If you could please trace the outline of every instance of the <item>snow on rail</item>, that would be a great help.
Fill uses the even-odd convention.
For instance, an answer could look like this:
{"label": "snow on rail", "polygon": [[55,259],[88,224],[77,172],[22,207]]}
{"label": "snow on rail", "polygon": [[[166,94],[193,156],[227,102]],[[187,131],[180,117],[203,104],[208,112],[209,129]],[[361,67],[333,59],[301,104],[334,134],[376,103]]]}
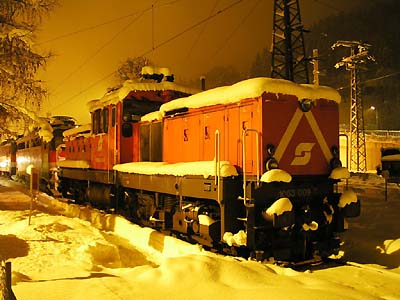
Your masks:
{"label": "snow on rail", "polygon": [[[200,175],[206,178],[217,175],[215,173],[216,169],[215,165],[215,161],[199,161],[197,162],[186,162],[180,163],[170,164],[166,162],[137,162],[115,165],[113,169],[120,172],[141,174],[148,175],[170,175],[177,176],[196,175]],[[220,161],[220,176],[223,177],[237,176],[238,174],[236,168],[227,161]]]}

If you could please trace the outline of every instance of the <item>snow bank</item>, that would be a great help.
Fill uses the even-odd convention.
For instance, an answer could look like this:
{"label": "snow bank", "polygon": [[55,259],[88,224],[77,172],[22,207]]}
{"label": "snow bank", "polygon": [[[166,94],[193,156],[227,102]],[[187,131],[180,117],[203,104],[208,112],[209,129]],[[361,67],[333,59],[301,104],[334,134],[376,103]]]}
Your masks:
{"label": "snow bank", "polygon": [[46,195],[42,194],[40,202],[48,207],[55,209],[60,213],[66,216],[74,218],[78,218],[85,221],[89,221],[92,225],[101,230],[112,232],[125,239],[131,244],[152,254],[154,261],[159,261],[166,257],[172,257],[189,254],[199,254],[204,251],[200,245],[193,245],[160,233],[150,228],[144,228],[130,222],[121,216],[112,214],[107,214],[99,210],[73,204],[66,203],[55,199]]}
{"label": "snow bank", "polygon": [[[113,169],[120,172],[141,174],[150,175],[171,175],[175,176],[196,175],[200,175],[207,179],[210,176],[215,176],[215,161],[199,161],[197,162],[187,162],[181,163],[171,164],[164,162],[137,162],[115,165]],[[236,168],[227,161],[220,161],[220,176],[225,177],[234,176],[238,175]]]}
{"label": "snow bank", "polygon": [[279,169],[273,169],[266,172],[261,176],[260,181],[263,182],[269,183],[274,182],[284,182],[288,183],[291,182],[292,178],[290,174],[283,170]]}

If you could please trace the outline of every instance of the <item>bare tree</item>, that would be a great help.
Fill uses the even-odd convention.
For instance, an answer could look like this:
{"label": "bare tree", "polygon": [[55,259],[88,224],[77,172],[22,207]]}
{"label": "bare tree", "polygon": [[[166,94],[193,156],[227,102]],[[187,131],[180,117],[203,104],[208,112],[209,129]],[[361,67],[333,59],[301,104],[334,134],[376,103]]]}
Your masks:
{"label": "bare tree", "polygon": [[56,0],[0,0],[0,108],[0,120],[6,122],[2,124],[11,124],[7,122],[11,120],[15,126],[0,126],[0,136],[3,138],[20,133],[21,127],[27,127],[36,121],[31,116],[25,114],[26,111],[38,112],[40,108],[40,104],[43,98],[46,94],[46,90],[43,86],[42,82],[35,77],[36,73],[38,69],[44,67],[49,55],[41,53],[35,48],[34,41],[34,33],[44,16],[50,12],[56,4]]}
{"label": "bare tree", "polygon": [[140,57],[128,58],[123,62],[121,64],[118,69],[117,74],[118,72],[118,78],[122,84],[123,81],[131,79],[132,80],[137,80],[142,77],[141,76],[141,71],[143,67],[151,64],[151,62],[148,58],[143,56],[138,56]]}

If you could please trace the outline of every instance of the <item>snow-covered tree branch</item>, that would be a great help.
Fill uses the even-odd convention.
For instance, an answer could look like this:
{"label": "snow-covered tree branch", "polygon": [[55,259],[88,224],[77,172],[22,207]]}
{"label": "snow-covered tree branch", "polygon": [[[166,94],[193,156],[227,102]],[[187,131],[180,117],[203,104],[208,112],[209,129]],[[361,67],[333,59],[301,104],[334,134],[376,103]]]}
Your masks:
{"label": "snow-covered tree branch", "polygon": [[[39,69],[44,67],[46,62],[50,55],[49,53],[42,53],[35,47],[34,40],[34,32],[44,16],[50,12],[56,5],[56,0],[0,0],[0,118],[4,125],[0,127],[0,136],[6,135],[7,136],[18,135],[27,128],[32,127],[32,122],[35,122],[35,118],[24,115],[24,111],[38,113],[40,108],[40,103],[46,94],[46,90],[41,81],[36,78],[36,73]],[[8,126],[7,120],[12,120],[13,126]]]}

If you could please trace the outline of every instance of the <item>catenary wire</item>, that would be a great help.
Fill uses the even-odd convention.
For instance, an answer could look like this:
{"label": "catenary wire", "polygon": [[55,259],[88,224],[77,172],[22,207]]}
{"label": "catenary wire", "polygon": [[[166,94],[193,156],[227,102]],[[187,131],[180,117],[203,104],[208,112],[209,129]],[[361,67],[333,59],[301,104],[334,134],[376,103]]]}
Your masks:
{"label": "catenary wire", "polygon": [[[190,26],[184,30],[157,45],[152,49],[146,51],[138,56],[144,56],[165,45],[195,28],[215,17],[222,13],[223,13],[232,8],[244,0],[238,0],[233,3],[218,11],[212,15],[209,16]],[[99,79],[91,84],[86,88],[75,94],[53,108],[54,109],[64,106],[65,104],[86,92],[101,82],[112,76],[117,71],[112,71],[112,72]]]}
{"label": "catenary wire", "polygon": [[[188,60],[192,53],[194,49],[194,48],[200,39],[200,38],[203,34],[205,30],[206,26],[206,24],[203,25],[205,26],[202,26],[201,30],[197,36],[195,41],[193,43],[186,56],[185,61],[189,61]],[[210,12],[210,16],[213,13],[218,4],[219,0],[215,0],[214,4]]]}
{"label": "catenary wire", "polygon": [[93,59],[104,49],[110,44],[121,34],[127,29],[134,23],[140,19],[147,10],[143,10],[139,15],[139,16],[131,21],[115,34],[113,35],[111,39],[110,39],[101,46],[93,53],[81,64],[75,69],[66,76],[64,78],[51,92],[54,93],[62,86],[63,86],[66,81],[79,71]]}
{"label": "catenary wire", "polygon": [[[59,36],[46,40],[37,43],[37,45],[40,45],[53,42],[62,39],[82,33],[104,26],[120,21],[124,19],[132,17],[142,12],[138,11],[137,11],[129,14],[112,19],[98,24],[83,28],[78,30],[63,34]],[[174,0],[159,5],[154,8],[161,8],[159,7],[170,5],[183,0]]]}
{"label": "catenary wire", "polygon": [[[50,93],[54,93],[62,86],[63,86],[66,81],[79,71],[94,58],[123,32],[129,27],[143,16],[147,11],[152,10],[159,0],[155,0],[152,5],[152,6],[139,12],[135,12],[138,16],[122,28],[122,29],[112,36],[112,38],[106,42],[101,46],[92,54],[81,64],[75,69],[66,76]],[[159,6],[163,6],[175,3],[176,2],[182,0],[176,0],[169,2]],[[134,15],[136,14],[132,14],[130,15]]]}
{"label": "catenary wire", "polygon": [[211,60],[214,60],[222,50],[224,48],[225,48],[228,43],[231,39],[236,33],[243,25],[246,21],[252,14],[254,10],[260,2],[260,0],[257,0],[254,5],[249,11],[240,21],[236,27],[234,28],[221,45],[215,52],[211,57]]}

